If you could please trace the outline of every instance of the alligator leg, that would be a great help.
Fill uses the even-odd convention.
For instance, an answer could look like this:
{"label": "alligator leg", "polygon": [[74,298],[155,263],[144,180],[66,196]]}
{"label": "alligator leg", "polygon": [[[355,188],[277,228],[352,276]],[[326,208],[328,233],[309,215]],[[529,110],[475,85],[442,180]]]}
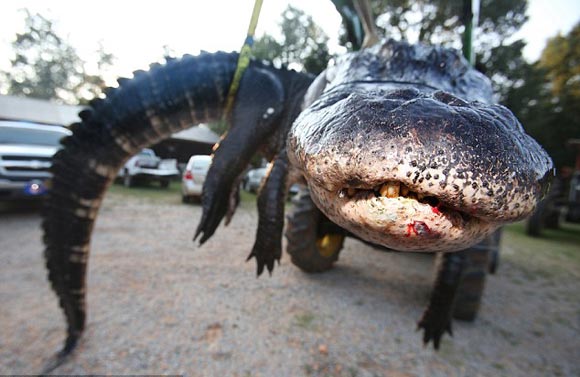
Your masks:
{"label": "alligator leg", "polygon": [[418,324],[418,328],[424,329],[423,341],[426,346],[432,339],[435,349],[439,348],[441,338],[445,331],[452,335],[451,319],[457,290],[461,281],[462,274],[466,261],[465,250],[453,253],[437,253],[437,274],[433,291],[432,292],[429,304]]}
{"label": "alligator leg", "polygon": [[200,245],[212,236],[222,219],[227,214],[234,183],[247,166],[250,159],[265,142],[269,136],[280,128],[279,116],[284,104],[284,93],[280,82],[270,73],[257,70],[253,72],[247,72],[242,79],[239,93],[233,111],[230,129],[226,135],[220,142],[216,150],[204,184],[202,199],[203,211],[202,218],[195,233],[194,240],[200,236]]}
{"label": "alligator leg", "polygon": [[255,256],[257,264],[257,275],[260,276],[263,272],[265,266],[271,275],[275,261],[279,261],[281,257],[282,243],[282,236],[284,221],[284,207],[287,188],[288,160],[286,149],[283,149],[273,163],[264,183],[259,192],[258,201],[259,222],[254,246],[247,260]]}

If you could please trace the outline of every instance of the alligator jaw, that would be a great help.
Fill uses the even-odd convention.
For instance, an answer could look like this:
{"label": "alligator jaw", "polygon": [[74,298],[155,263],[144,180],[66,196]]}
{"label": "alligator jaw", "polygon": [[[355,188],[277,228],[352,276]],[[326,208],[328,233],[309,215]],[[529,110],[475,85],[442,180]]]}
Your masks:
{"label": "alligator jaw", "polygon": [[401,251],[418,251],[429,252],[444,251],[448,252],[462,250],[492,233],[501,224],[481,219],[475,214],[469,214],[453,207],[432,196],[418,194],[399,182],[391,181],[373,189],[346,187],[340,190],[330,191],[315,184],[310,185],[313,199],[316,203],[331,220],[367,241]]}

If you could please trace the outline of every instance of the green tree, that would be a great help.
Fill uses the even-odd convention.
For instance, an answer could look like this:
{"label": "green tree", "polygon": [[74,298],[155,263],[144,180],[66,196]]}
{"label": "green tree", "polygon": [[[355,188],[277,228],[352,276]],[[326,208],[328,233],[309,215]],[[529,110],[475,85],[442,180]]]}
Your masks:
{"label": "green tree", "polygon": [[[9,94],[26,96],[44,99],[53,99],[69,103],[83,102],[100,94],[105,85],[101,76],[87,73],[85,69],[85,63],[77,54],[74,48],[55,32],[53,21],[39,14],[32,14],[25,9],[25,30],[21,33],[17,33],[12,43],[13,53],[10,71],[2,73],[2,78]],[[113,56],[105,51],[101,44],[96,52],[98,56],[97,66],[100,71],[112,64]]]}
{"label": "green tree", "polygon": [[[463,16],[464,0],[380,0],[372,2],[374,12],[378,15],[377,26],[383,29],[386,36],[397,39],[410,40],[416,39],[420,42],[459,46],[464,23]],[[527,0],[482,0],[480,4],[478,35],[477,43],[484,48],[486,44],[497,45],[504,39],[510,36],[522,26],[527,20],[525,12],[527,8]]]}
{"label": "green tree", "polygon": [[576,98],[580,98],[580,22],[566,36],[558,35],[550,39],[542,53],[539,63],[539,67],[544,68],[551,83],[551,90],[555,97],[570,96]]}
{"label": "green tree", "polygon": [[[474,48],[476,55],[476,66],[491,78],[496,91],[503,100],[507,88],[521,77],[517,77],[520,66],[526,62],[521,55],[525,43],[521,40],[506,42],[526,21],[527,0],[482,0],[480,6],[479,25],[475,30]],[[379,0],[372,2],[374,14],[377,15],[377,25],[386,37],[432,44],[438,44],[450,47],[460,48],[462,34],[464,30],[463,8],[464,0]],[[349,47],[344,29],[341,38],[342,43]]]}
{"label": "green tree", "polygon": [[531,64],[522,65],[520,73],[522,79],[518,81],[507,90],[505,96],[505,103],[517,116],[530,134],[543,145],[553,159],[557,167],[574,166],[574,152],[564,147],[568,139],[577,138],[580,133],[580,70],[579,66],[580,56],[579,40],[580,24],[577,24],[568,35],[564,36],[559,35],[550,39],[544,49],[538,62]]}
{"label": "green tree", "polygon": [[298,67],[302,67],[304,71],[317,74],[326,68],[327,63],[331,56],[327,47],[328,37],[314,22],[311,16],[305,14],[303,11],[289,5],[282,14],[282,20],[280,24],[281,39],[277,39],[269,34],[265,34],[256,40],[252,50],[254,57],[271,61],[283,65],[292,65]]}

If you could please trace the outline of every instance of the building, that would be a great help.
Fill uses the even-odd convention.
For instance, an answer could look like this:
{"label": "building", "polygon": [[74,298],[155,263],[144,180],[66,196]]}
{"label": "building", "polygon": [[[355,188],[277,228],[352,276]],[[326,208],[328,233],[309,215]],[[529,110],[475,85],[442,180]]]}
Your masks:
{"label": "building", "polygon": [[[21,97],[0,95],[0,120],[13,120],[65,126],[80,121],[78,114],[84,107],[59,104],[51,101]],[[204,125],[199,126],[184,130],[173,135],[170,138],[150,147],[162,158],[175,158],[181,163],[186,163],[191,155],[198,154],[211,154],[213,145],[219,140],[219,136]]]}

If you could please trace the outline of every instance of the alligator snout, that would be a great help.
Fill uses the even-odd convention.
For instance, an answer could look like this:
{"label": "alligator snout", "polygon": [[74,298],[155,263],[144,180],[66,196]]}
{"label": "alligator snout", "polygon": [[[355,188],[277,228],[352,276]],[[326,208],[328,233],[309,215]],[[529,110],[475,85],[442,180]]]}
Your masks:
{"label": "alligator snout", "polygon": [[325,93],[296,120],[290,135],[290,161],[300,168],[310,187],[314,200],[330,219],[366,240],[399,250],[459,250],[476,242],[504,223],[518,220],[530,215],[546,190],[552,163],[546,152],[528,135],[510,111],[501,106],[465,101],[447,92],[435,90],[421,91],[411,88],[369,89],[362,85],[352,85],[347,92],[340,87]]}

